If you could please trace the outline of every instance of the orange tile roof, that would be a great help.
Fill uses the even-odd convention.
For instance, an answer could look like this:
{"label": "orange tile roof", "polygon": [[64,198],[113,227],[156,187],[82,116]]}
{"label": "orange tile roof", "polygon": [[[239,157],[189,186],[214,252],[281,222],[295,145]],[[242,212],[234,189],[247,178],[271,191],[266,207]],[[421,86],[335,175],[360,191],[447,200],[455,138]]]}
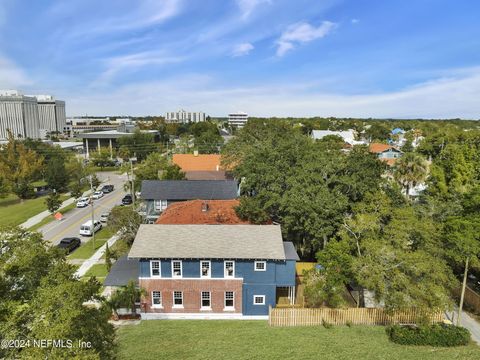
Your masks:
{"label": "orange tile roof", "polygon": [[221,156],[216,154],[203,155],[185,154],[174,154],[172,159],[173,163],[177,165],[184,171],[217,171],[222,170],[221,165],[220,167]]}
{"label": "orange tile roof", "polygon": [[369,146],[369,151],[373,153],[380,153],[395,147],[390,145],[381,143],[371,143]]}
{"label": "orange tile roof", "polygon": [[[168,206],[167,208],[156,221],[156,224],[249,224],[249,222],[240,219],[235,212],[234,207],[239,205],[239,200],[210,200],[206,201],[202,200],[191,200],[193,201],[178,202]],[[202,204],[206,202],[208,205],[208,211],[202,211]]]}

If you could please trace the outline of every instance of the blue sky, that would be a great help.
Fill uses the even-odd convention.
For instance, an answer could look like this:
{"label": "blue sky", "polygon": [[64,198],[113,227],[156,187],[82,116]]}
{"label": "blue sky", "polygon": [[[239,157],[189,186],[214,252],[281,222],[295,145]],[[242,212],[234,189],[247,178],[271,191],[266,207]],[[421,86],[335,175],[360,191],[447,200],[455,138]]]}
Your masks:
{"label": "blue sky", "polygon": [[80,0],[54,1],[0,0],[0,89],[18,88],[25,93],[50,93],[67,101],[67,115],[137,115],[160,114],[181,108],[204,112],[214,116],[225,116],[228,112],[240,110],[256,116],[310,116],[464,118],[480,119],[480,2],[475,0],[170,0]]}

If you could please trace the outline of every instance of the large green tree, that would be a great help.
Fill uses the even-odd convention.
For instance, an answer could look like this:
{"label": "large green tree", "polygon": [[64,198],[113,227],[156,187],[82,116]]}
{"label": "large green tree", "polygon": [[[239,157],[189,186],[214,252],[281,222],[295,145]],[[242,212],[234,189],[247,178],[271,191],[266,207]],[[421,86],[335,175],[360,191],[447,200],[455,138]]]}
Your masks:
{"label": "large green tree", "polygon": [[[82,282],[74,274],[76,269],[66,261],[65,254],[54,247],[48,246],[39,233],[31,233],[19,228],[1,228],[0,236],[0,339],[63,339],[72,341],[72,348],[58,348],[51,346],[43,348],[30,346],[22,349],[16,348],[0,349],[0,358],[38,358],[61,359],[72,358],[87,359],[109,359],[114,357],[114,329],[108,322],[110,314],[105,308],[86,307],[84,303],[91,300],[101,300],[98,295],[100,284],[94,280]],[[92,348],[79,348],[79,341],[91,342]]]}
{"label": "large green tree", "polygon": [[397,182],[403,187],[405,194],[408,198],[410,195],[410,190],[416,186],[424,182],[427,176],[428,172],[428,164],[426,160],[420,155],[413,153],[406,153],[396,162],[394,172],[394,177]]}

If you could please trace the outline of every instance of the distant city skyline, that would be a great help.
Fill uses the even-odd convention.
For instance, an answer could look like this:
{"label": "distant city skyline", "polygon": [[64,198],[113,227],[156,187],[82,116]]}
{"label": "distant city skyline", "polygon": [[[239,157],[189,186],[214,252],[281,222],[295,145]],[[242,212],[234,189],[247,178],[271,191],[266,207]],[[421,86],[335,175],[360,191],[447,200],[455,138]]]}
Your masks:
{"label": "distant city skyline", "polygon": [[87,0],[53,1],[1,0],[0,5],[0,89],[17,89],[26,94],[54,94],[67,102],[67,116],[162,115],[173,109],[198,109],[214,117],[227,117],[230,112],[243,111],[252,117],[287,116],[297,117],[314,116],[397,118],[455,118],[480,119],[480,25],[478,21],[480,3],[473,1],[427,0],[408,1],[402,0],[379,1],[369,0],[208,0],[198,1],[176,0],[99,1]]}

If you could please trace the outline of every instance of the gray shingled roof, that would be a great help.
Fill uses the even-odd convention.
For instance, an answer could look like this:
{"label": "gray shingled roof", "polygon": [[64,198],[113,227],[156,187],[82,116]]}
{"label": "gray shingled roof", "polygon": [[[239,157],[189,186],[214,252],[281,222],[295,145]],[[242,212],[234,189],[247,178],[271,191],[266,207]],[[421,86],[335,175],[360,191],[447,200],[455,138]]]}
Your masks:
{"label": "gray shingled roof", "polygon": [[263,259],[282,260],[286,259],[282,238],[280,226],[276,225],[175,225],[141,224],[129,254],[128,258],[171,258],[194,259]]}
{"label": "gray shingled roof", "polygon": [[141,198],[147,200],[193,200],[197,199],[206,200],[225,200],[237,198],[237,182],[234,180],[173,180],[143,180],[141,190]]}
{"label": "gray shingled roof", "polygon": [[107,276],[104,281],[104,286],[123,286],[127,285],[130,280],[134,280],[138,285],[139,267],[139,259],[128,259],[126,255],[117,260],[112,266],[111,270]]}
{"label": "gray shingled roof", "polygon": [[288,260],[294,260],[299,261],[300,259],[292,242],[283,242],[284,249],[286,258]]}

